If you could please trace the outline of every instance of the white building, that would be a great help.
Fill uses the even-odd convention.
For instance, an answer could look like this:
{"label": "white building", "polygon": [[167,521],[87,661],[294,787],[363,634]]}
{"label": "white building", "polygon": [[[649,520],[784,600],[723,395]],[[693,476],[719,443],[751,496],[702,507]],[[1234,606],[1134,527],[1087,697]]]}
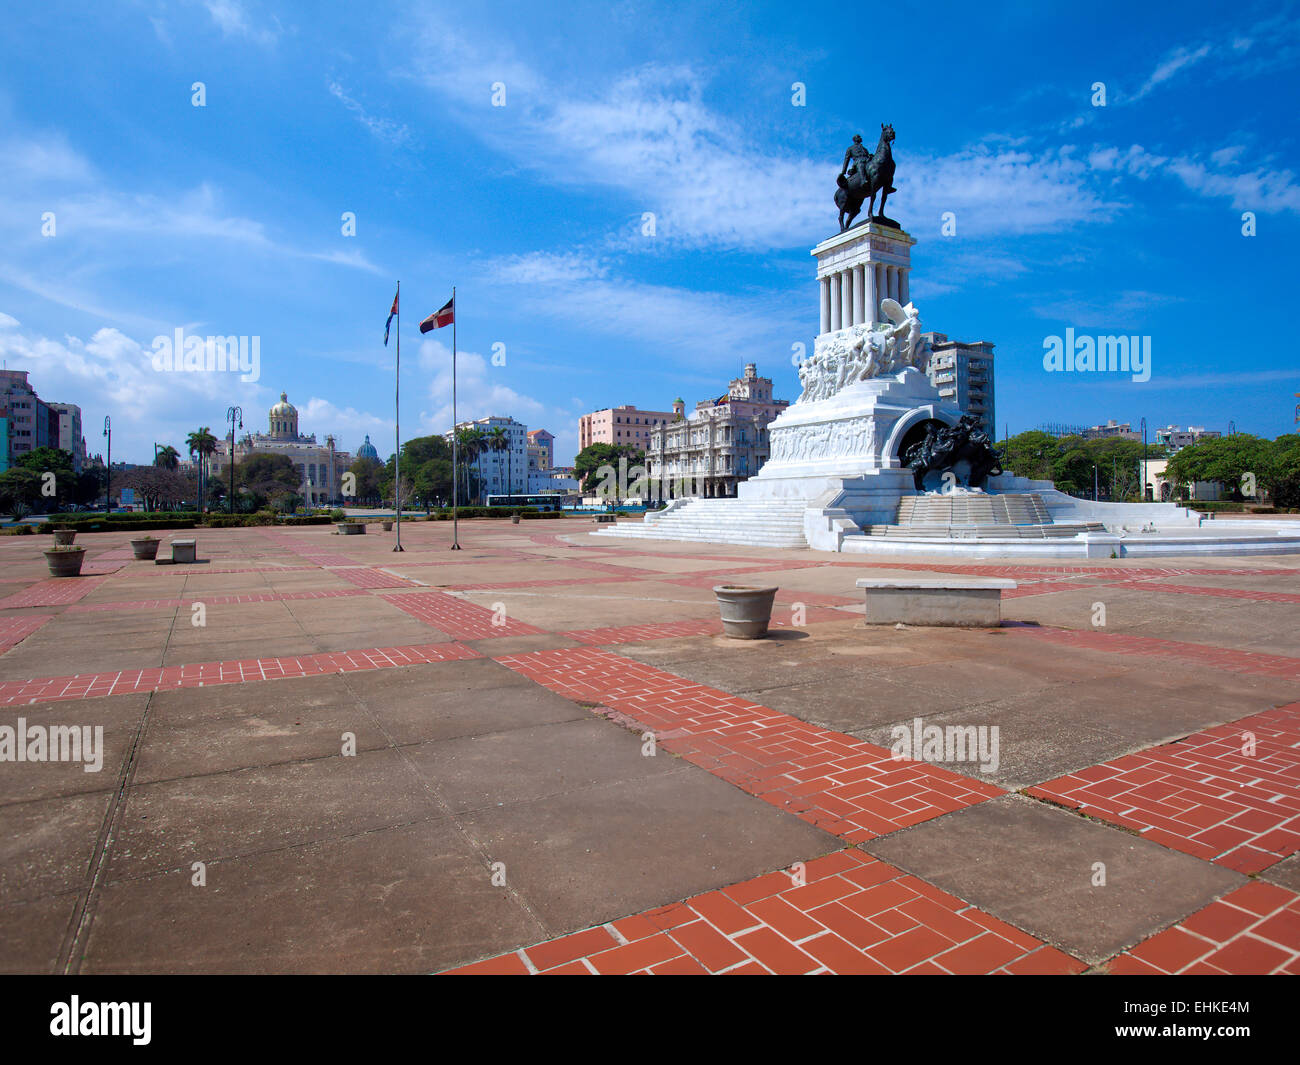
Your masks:
{"label": "white building", "polygon": [[980,426],[991,439],[996,439],[993,343],[986,341],[968,343],[949,339],[946,334],[933,332],[925,334],[931,346],[928,375],[942,397],[979,420]]}
{"label": "white building", "polygon": [[[1180,494],[1176,486],[1166,478],[1168,459],[1160,459],[1139,460],[1144,488],[1144,497],[1147,501],[1162,502],[1175,502],[1179,500]],[[1221,485],[1216,482],[1194,482],[1188,486],[1187,499],[1207,502],[1220,500],[1224,497]]]}
{"label": "white building", "polygon": [[1208,430],[1203,427],[1191,426],[1184,430],[1174,424],[1155,431],[1155,442],[1168,448],[1174,452],[1204,439],[1215,439],[1221,437],[1221,432]]}
{"label": "white building", "polygon": [[[281,454],[287,456],[297,469],[300,480],[299,491],[309,506],[337,502],[342,499],[342,474],[351,466],[352,458],[349,452],[336,450],[334,436],[327,436],[324,443],[318,443],[314,434],[308,435],[300,434],[298,412],[282,391],[280,401],[268,410],[269,431],[265,433],[248,433],[236,439],[236,480],[240,461],[255,453]],[[217,463],[228,464],[230,439],[227,435],[217,440]]]}
{"label": "white building", "polygon": [[685,403],[679,398],[674,404],[675,422],[651,427],[645,465],[651,495],[660,499],[693,494],[709,497],[735,496],[738,484],[759,472],[770,454],[767,425],[788,407],[788,400],[773,400],[772,379],[758,376],[755,363],[746,364],[743,376],[731,381],[728,392],[717,399],[700,401],[688,419],[685,415]]}
{"label": "white building", "polygon": [[[484,418],[457,423],[457,429],[478,429],[486,438],[482,452],[471,465],[472,473],[480,478],[484,495],[527,494],[529,479],[529,444],[527,426],[510,417],[489,416]],[[494,450],[490,442],[494,429],[504,429],[509,446],[503,450]],[[446,436],[450,444],[451,436],[449,432]]]}

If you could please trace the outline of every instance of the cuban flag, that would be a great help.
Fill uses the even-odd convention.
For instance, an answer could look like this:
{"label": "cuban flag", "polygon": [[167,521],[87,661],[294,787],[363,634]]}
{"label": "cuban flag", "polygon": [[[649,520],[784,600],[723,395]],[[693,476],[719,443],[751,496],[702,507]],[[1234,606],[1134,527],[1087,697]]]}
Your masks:
{"label": "cuban flag", "polygon": [[390,330],[393,319],[399,312],[399,303],[400,291],[395,296],[386,324],[384,340],[384,346],[388,343]]}
{"label": "cuban flag", "polygon": [[419,329],[422,334],[451,324],[455,321],[454,296],[441,308],[420,323]]}

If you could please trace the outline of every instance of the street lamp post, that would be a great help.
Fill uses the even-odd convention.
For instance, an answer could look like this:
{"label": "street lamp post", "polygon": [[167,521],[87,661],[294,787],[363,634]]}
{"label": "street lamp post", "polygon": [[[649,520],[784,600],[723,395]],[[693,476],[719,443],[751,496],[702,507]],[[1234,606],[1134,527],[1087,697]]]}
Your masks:
{"label": "street lamp post", "polygon": [[233,514],[233,507],[235,472],[235,441],[236,421],[238,421],[238,427],[242,430],[242,408],[238,406],[232,406],[228,408],[226,417],[230,422],[231,427],[230,434],[230,491],[228,501],[228,513]]}
{"label": "street lamp post", "polygon": [[[1147,498],[1146,487],[1146,480],[1148,473],[1147,430],[1147,422],[1145,417],[1140,419],[1143,439],[1143,448],[1141,468],[1139,480],[1140,484],[1141,497],[1144,502]],[[1154,498],[1154,489],[1152,494]]]}
{"label": "street lamp post", "polygon": [[1098,501],[1099,497],[1098,490],[1098,470],[1095,464],[1093,468],[1094,472],[1094,501]]}
{"label": "street lamp post", "polygon": [[111,512],[111,422],[110,417],[105,415],[103,434],[107,439],[106,480],[106,514]]}

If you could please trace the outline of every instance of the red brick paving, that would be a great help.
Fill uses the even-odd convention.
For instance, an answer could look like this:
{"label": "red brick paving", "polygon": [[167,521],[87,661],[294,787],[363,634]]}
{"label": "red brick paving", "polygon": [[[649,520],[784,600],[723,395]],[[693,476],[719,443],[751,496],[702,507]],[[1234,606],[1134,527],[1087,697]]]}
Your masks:
{"label": "red brick paving", "polygon": [[[1264,591],[1265,590],[1204,586],[1158,584],[1147,581],[1141,581],[1142,590],[1164,593],[1176,593],[1244,599],[1263,602],[1284,603],[1300,603],[1300,594]],[[1109,585],[1122,586],[1139,582],[1133,581],[1105,582]]]}
{"label": "red brick paving", "polygon": [[1002,789],[926,763],[894,760],[889,751],[615,654],[594,648],[571,648],[497,657],[497,661],[568,698],[609,708],[612,717],[653,732],[663,747],[750,793],[854,844],[1005,793]]}
{"label": "red brick paving", "polygon": [[450,971],[454,974],[520,973],[561,974],[729,974],[1040,973],[1081,973],[1087,965],[914,877],[860,852],[847,849],[803,864],[801,887],[790,871],[771,874]]}
{"label": "red brick paving", "polygon": [[19,643],[51,619],[55,615],[23,615],[0,619],[0,653],[3,653]]}
{"label": "red brick paving", "polygon": [[[1058,802],[1082,812],[1130,828],[1173,849],[1247,873],[1261,870],[1300,850],[1300,702],[1197,733],[1178,742],[1148,749],[1029,788],[1026,794]],[[1242,753],[1246,737],[1253,738],[1254,754]]]}
{"label": "red brick paving", "polygon": [[274,593],[250,593],[221,596],[195,596],[184,598],[108,602],[89,604],[73,604],[64,613],[77,613],[140,609],[173,608],[200,602],[207,606],[332,598],[367,594],[364,588],[339,589]]}
{"label": "red brick paving", "polygon": [[441,592],[425,592],[397,595],[386,595],[381,597],[406,613],[457,639],[476,639],[520,635],[540,634],[544,630],[522,623],[496,611]]}
{"label": "red brick paving", "polygon": [[76,675],[0,683],[0,705],[21,704],[59,700],[92,698],[129,693],[298,677],[328,673],[387,668],[479,657],[480,653],[456,642],[243,660],[214,662]]}
{"label": "red brick paving", "polygon": [[39,581],[34,585],[0,600],[0,610],[30,607],[41,607],[62,605],[78,601],[105,581],[105,575],[76,578],[51,578]]}
{"label": "red brick paving", "polygon": [[1087,630],[1058,629],[1028,625],[1009,626],[1006,631],[1025,637],[1077,648],[1129,655],[1164,658],[1241,673],[1276,676],[1300,680],[1300,658],[1134,635]]}
{"label": "red brick paving", "polygon": [[1300,895],[1269,883],[1256,881],[1246,884],[1175,925],[1150,938],[1111,961],[1107,967],[1112,974],[1217,974],[1221,975],[1300,974]]}
{"label": "red brick paving", "polygon": [[392,588],[399,587],[408,588],[412,586],[412,582],[392,574],[368,567],[358,567],[353,564],[348,568],[330,568],[328,572],[360,588]]}

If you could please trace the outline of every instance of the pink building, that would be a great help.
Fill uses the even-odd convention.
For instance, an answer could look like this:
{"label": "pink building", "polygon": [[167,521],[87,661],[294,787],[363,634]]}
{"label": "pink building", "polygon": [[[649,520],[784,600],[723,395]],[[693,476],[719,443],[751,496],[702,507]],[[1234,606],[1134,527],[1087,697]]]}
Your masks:
{"label": "pink building", "polygon": [[670,424],[680,415],[681,411],[647,411],[626,405],[597,411],[581,416],[579,423],[579,451],[594,443],[622,445],[631,445],[643,450],[649,445],[651,429],[656,426]]}

